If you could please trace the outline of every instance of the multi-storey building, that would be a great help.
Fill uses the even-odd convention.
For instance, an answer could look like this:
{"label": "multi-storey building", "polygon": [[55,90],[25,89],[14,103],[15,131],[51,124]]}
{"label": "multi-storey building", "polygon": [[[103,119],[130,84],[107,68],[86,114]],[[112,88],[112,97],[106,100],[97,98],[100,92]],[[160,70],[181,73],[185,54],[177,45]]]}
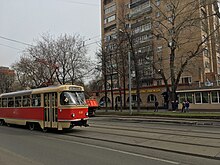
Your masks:
{"label": "multi-storey building", "polygon": [[[132,60],[131,65],[131,72],[136,74],[132,78],[132,98],[134,103],[137,99],[136,94],[136,87],[139,82],[141,97],[141,106],[144,107],[152,106],[155,100],[159,100],[161,106],[164,102],[163,94],[166,92],[165,83],[172,84],[172,77],[178,78],[178,72],[182,72],[179,78],[179,88],[195,88],[203,85],[218,84],[220,72],[220,51],[219,19],[214,13],[213,0],[208,1],[200,0],[188,0],[184,1],[178,0],[101,0],[101,24],[102,36],[103,58],[103,76],[108,85],[103,85],[103,90],[97,93],[99,101],[103,101],[106,94],[109,101],[113,103],[118,101],[127,102],[128,98],[128,64],[127,55],[130,51]],[[172,68],[172,57],[174,64]],[[137,75],[140,78],[136,79]]]}
{"label": "multi-storey building", "polygon": [[12,70],[8,67],[4,67],[0,66],[0,93],[7,92],[9,92],[10,91],[12,87],[12,83],[14,82],[15,74],[14,70]]}

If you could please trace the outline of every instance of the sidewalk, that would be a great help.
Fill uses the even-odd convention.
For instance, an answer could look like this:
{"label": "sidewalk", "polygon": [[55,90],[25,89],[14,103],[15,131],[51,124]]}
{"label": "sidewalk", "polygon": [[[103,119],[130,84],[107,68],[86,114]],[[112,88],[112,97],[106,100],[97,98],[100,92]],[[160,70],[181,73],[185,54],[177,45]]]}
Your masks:
{"label": "sidewalk", "polygon": [[123,120],[141,122],[152,122],[171,123],[182,124],[199,125],[216,126],[220,126],[220,112],[198,112],[181,113],[181,111],[169,111],[164,109],[160,109],[159,112],[154,112],[154,110],[143,110],[143,109],[138,113],[136,109],[132,110],[132,115],[129,114],[131,114],[129,110],[123,110],[122,112],[113,110],[105,110],[101,109],[96,111],[96,117],[102,116],[103,117],[108,117],[115,116],[119,117],[116,119],[121,120]]}

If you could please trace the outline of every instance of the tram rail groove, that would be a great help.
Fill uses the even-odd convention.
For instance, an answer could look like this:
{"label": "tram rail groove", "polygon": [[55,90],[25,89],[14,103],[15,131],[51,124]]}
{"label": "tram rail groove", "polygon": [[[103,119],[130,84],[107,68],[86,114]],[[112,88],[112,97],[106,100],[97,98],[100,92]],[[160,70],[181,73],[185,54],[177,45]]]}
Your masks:
{"label": "tram rail groove", "polygon": [[220,121],[218,120],[203,119],[191,118],[168,118],[156,117],[152,118],[136,117],[120,117],[113,120],[125,121],[140,122],[147,122],[154,123],[152,122],[165,123],[172,123],[176,124],[193,125],[200,125],[215,126],[220,127]]}
{"label": "tram rail groove", "polygon": [[[110,127],[99,126],[95,125],[91,125],[91,127],[98,128],[113,129],[121,130],[125,131],[134,132],[152,133],[155,133],[168,135],[183,136],[187,137],[202,138],[207,138],[211,139],[220,140],[220,137],[218,138],[207,136],[203,136],[191,135],[187,135],[175,133],[169,133],[159,132],[158,130],[162,130],[173,131],[178,132],[176,131],[187,132],[189,131],[179,130],[165,129],[161,129],[161,128],[156,131],[152,131],[140,130],[136,131],[138,130],[124,128]],[[220,135],[220,133],[216,133],[206,132],[207,133],[216,135]],[[194,133],[198,133],[200,134],[205,132],[190,131]]]}
{"label": "tram rail groove", "polygon": [[[219,148],[220,150],[220,146],[216,146],[203,144],[198,144],[185,142],[175,141],[167,140],[163,139],[151,138],[143,137],[131,135],[125,135],[117,133],[111,133],[103,132],[99,131],[89,130],[89,132],[93,132],[103,134],[109,135],[113,135],[125,137],[136,138],[138,139],[149,140],[159,141],[173,143],[182,144],[189,145],[200,146],[204,147]],[[201,138],[203,138],[202,136]]]}
{"label": "tram rail groove", "polygon": [[[94,137],[85,136],[73,134],[62,134],[64,135],[59,135],[61,136],[74,137],[84,139],[94,140],[97,141],[101,141],[105,142],[118,144],[123,145],[127,145],[135,147],[139,147],[141,148],[157,150],[162,151],[173,153],[181,154],[186,155],[198,157],[203,158],[215,160],[220,160],[220,157],[218,157],[218,154],[214,156],[207,155],[195,153],[191,153],[182,151],[174,150],[163,148],[149,146],[145,146],[137,144],[128,143],[124,142],[111,140],[107,139],[98,138]],[[59,139],[59,137],[55,137],[58,139]]]}

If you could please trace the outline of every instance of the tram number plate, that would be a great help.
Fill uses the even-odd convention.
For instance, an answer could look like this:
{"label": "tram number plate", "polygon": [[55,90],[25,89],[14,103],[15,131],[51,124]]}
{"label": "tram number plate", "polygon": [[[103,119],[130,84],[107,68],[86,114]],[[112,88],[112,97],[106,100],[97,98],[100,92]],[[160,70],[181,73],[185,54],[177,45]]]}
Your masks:
{"label": "tram number plate", "polygon": [[79,111],[79,114],[83,114],[83,111]]}

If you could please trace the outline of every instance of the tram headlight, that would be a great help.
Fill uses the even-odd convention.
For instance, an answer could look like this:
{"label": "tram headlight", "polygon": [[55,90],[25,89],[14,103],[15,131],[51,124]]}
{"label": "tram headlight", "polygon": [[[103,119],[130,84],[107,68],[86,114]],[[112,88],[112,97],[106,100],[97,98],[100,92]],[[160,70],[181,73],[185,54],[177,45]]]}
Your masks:
{"label": "tram headlight", "polygon": [[74,112],[71,116],[74,118],[75,117],[75,113]]}
{"label": "tram headlight", "polygon": [[87,111],[85,115],[88,116],[89,116],[89,113]]}

